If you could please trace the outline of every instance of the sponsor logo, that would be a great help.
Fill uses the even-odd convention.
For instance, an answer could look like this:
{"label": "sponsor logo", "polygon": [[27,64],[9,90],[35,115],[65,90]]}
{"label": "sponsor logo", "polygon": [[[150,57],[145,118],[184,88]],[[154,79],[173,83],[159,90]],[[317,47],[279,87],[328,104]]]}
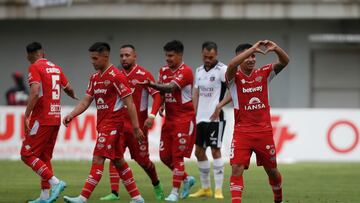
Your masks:
{"label": "sponsor logo", "polygon": [[107,104],[105,104],[103,99],[101,98],[100,97],[97,101],[96,109],[97,108],[99,110],[108,109],[109,108]]}
{"label": "sponsor logo", "polygon": [[166,80],[167,78],[166,74],[165,76],[164,74],[162,77],[163,80]]}
{"label": "sponsor logo", "polygon": [[172,93],[165,93],[165,102],[169,103],[173,103],[178,102],[176,100],[172,95]]}
{"label": "sponsor logo", "polygon": [[105,80],[104,83],[105,86],[107,86],[111,83],[110,82],[109,80]]}
{"label": "sponsor logo", "polygon": [[97,104],[104,104],[104,100],[100,97],[99,99],[98,97]]}
{"label": "sponsor logo", "polygon": [[184,145],[182,145],[177,148],[181,151],[184,151],[186,148],[186,146]]}
{"label": "sponsor logo", "polygon": [[185,138],[181,138],[180,140],[179,138],[179,143],[181,144],[185,144],[186,143],[186,139]]}
{"label": "sponsor logo", "polygon": [[104,137],[99,137],[98,140],[99,143],[104,143],[106,140],[106,138]]}
{"label": "sponsor logo", "polygon": [[95,89],[94,92],[94,94],[106,94],[107,93],[107,89]]}
{"label": "sponsor logo", "polygon": [[61,106],[58,104],[50,104],[50,110],[49,114],[58,114],[61,110]]}
{"label": "sponsor logo", "polygon": [[253,97],[248,101],[250,102],[246,105],[244,107],[246,111],[253,110],[257,110],[266,108],[265,104],[261,102],[259,98],[255,97]]}
{"label": "sponsor logo", "polygon": [[60,70],[57,68],[46,68],[46,73],[56,73],[60,74]]}
{"label": "sponsor logo", "polygon": [[102,149],[104,146],[104,144],[100,143],[99,142],[96,146],[97,149]]}
{"label": "sponsor logo", "polygon": [[139,70],[135,73],[141,75],[145,75],[145,72],[144,72],[140,70]]}
{"label": "sponsor logo", "polygon": [[113,147],[111,145],[107,145],[107,149],[109,150]]}
{"label": "sponsor logo", "polygon": [[141,145],[140,148],[141,151],[145,151],[147,149],[146,145]]}
{"label": "sponsor logo", "polygon": [[110,132],[110,135],[116,135],[117,134],[117,130],[114,130]]}
{"label": "sponsor logo", "polygon": [[251,93],[258,92],[262,92],[262,88],[263,90],[262,86],[258,86],[256,87],[244,88],[243,86],[242,91],[244,93]]}

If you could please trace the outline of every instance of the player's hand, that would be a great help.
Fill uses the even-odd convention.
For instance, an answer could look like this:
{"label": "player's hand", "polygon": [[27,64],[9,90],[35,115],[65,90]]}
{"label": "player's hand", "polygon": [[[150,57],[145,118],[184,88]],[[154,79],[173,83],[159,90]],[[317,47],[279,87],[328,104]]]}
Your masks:
{"label": "player's hand", "polygon": [[162,105],[161,107],[160,105],[159,111],[159,115],[162,117],[164,117],[165,113],[164,115],[165,111],[165,107]]}
{"label": "player's hand", "polygon": [[30,117],[25,117],[24,119],[24,123],[25,133],[28,134],[30,130]]}
{"label": "player's hand", "polygon": [[73,117],[69,115],[65,116],[65,118],[63,119],[63,123],[65,127],[68,127],[69,123],[72,121]]}
{"label": "player's hand", "polygon": [[267,53],[266,50],[265,51],[262,49],[266,49],[265,48],[265,42],[261,40],[257,42],[253,45],[254,51],[255,53],[259,53],[265,55]]}
{"label": "player's hand", "polygon": [[145,138],[145,137],[141,129],[139,128],[134,128],[134,134],[136,138],[139,142],[143,141]]}
{"label": "player's hand", "polygon": [[151,129],[153,126],[154,122],[154,118],[152,118],[148,117],[145,121],[144,123],[144,127],[148,129]]}
{"label": "player's hand", "polygon": [[269,40],[264,40],[263,43],[266,48],[265,53],[267,53],[275,50],[278,46],[277,44]]}
{"label": "player's hand", "polygon": [[216,106],[215,110],[211,116],[210,117],[210,121],[214,121],[218,120],[220,115],[221,109],[220,107]]}

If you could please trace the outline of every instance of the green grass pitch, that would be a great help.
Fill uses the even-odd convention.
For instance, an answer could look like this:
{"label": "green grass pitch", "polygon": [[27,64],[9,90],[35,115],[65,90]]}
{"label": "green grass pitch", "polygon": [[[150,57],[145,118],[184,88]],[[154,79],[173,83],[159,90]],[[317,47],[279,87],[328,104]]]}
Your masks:
{"label": "green grass pitch", "polygon": [[[279,168],[283,176],[283,182],[284,202],[295,203],[360,203],[360,163],[298,163],[296,164],[280,164]],[[39,196],[39,177],[20,161],[0,161],[0,203],[20,203]],[[77,195],[79,194],[90,169],[90,162],[86,161],[54,161],[53,165],[56,176],[66,181],[68,186],[62,195]],[[263,169],[252,164],[249,170],[245,172],[245,191],[243,195],[243,203],[268,203],[272,202],[272,193],[267,181],[266,175]],[[133,162],[129,162],[141,192],[147,203],[153,203],[157,202],[154,197],[152,191],[152,187],[149,179],[142,169]],[[104,176],[92,195],[88,202],[101,202],[98,199],[110,191],[108,174],[108,163],[106,164]],[[229,182],[230,168],[227,163],[224,187],[225,200],[221,201],[217,201],[211,198],[207,199],[203,198],[198,199],[190,198],[178,202],[195,202],[200,203],[231,202],[229,190]],[[171,172],[161,163],[156,164],[160,180],[163,183],[166,195],[171,191]],[[199,186],[198,171],[195,162],[186,162],[186,171],[197,178],[197,182],[191,191],[194,192]],[[129,202],[130,198],[125,191],[122,185],[120,187],[120,194],[121,200],[116,202]],[[64,202],[60,197],[57,202]]]}

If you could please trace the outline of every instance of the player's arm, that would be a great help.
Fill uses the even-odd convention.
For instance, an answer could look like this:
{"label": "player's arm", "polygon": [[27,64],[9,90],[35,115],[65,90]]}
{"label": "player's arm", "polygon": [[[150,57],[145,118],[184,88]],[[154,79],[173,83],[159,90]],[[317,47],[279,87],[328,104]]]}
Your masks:
{"label": "player's arm", "polygon": [[250,56],[255,53],[260,53],[264,54],[264,52],[259,47],[263,45],[263,41],[259,41],[250,48],[242,52],[230,60],[230,61],[227,68],[226,73],[227,80],[230,81],[235,77],[237,70],[238,66],[246,59]]}
{"label": "player's arm", "polygon": [[265,40],[264,43],[264,44],[267,48],[267,50],[266,52],[272,51],[276,53],[278,57],[278,61],[274,63],[273,64],[273,68],[276,74],[280,73],[287,65],[289,62],[289,57],[287,53],[275,43],[269,40]]}
{"label": "player's arm", "polygon": [[79,100],[76,95],[74,90],[70,84],[69,82],[64,88],[65,89],[63,89],[66,94],[70,97],[76,100]]}
{"label": "player's arm", "polygon": [[231,102],[232,100],[231,96],[229,91],[227,90],[225,95],[223,99],[218,103],[213,114],[211,115],[210,119],[211,121],[215,121],[215,120],[219,119],[219,117],[222,107]]}
{"label": "player's arm", "polygon": [[160,91],[160,92],[165,93],[170,93],[177,89],[178,88],[180,87],[174,82],[172,80],[170,83],[166,84],[162,84],[156,83],[152,81],[148,80],[146,80],[148,85],[149,85],[149,87],[153,88]]}
{"label": "player's arm", "polygon": [[162,100],[161,94],[158,92],[157,92],[152,95],[153,100],[153,104],[152,107],[151,112],[146,120],[145,119],[144,126],[147,128],[152,128],[154,122],[155,116],[156,118],[157,113],[162,105],[163,101]]}
{"label": "player's arm", "polygon": [[193,99],[192,97],[195,113],[196,114],[197,114],[197,110],[199,97],[199,89],[195,87],[193,89]]}
{"label": "player's arm", "polygon": [[72,119],[76,117],[82,113],[89,107],[93,100],[93,97],[87,94],[83,97],[83,98],[76,106],[71,113],[68,114],[63,120],[63,124],[67,127],[69,123],[70,123]]}
{"label": "player's arm", "polygon": [[140,141],[144,139],[144,135],[139,126],[138,118],[137,115],[136,108],[131,95],[129,95],[122,99],[127,108],[128,113],[134,130],[134,134],[136,138]]}
{"label": "player's arm", "polygon": [[30,87],[30,93],[26,109],[25,114],[24,124],[25,128],[25,132],[28,132],[30,129],[29,124],[31,112],[32,112],[34,108],[36,103],[37,103],[39,97],[40,87],[40,83],[32,83]]}

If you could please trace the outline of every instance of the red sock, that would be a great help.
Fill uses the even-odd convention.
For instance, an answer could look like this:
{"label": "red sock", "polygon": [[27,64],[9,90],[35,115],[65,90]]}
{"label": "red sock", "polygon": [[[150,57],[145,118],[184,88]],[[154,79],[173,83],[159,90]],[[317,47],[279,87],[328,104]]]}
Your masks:
{"label": "red sock", "polygon": [[116,167],[112,164],[114,163],[110,162],[109,169],[110,181],[111,189],[112,191],[116,191],[116,193],[119,189],[119,181],[120,179],[119,174],[116,169]]}
{"label": "red sock", "polygon": [[280,173],[279,172],[277,178],[273,179],[270,179],[269,177],[269,184],[271,185],[274,196],[274,201],[280,201],[278,202],[282,201],[282,178]]}
{"label": "red sock", "polygon": [[231,176],[230,181],[230,190],[232,197],[232,203],[241,203],[242,196],[242,192],[244,187],[243,178],[243,176]]}
{"label": "red sock", "polygon": [[100,180],[103,174],[104,165],[100,165],[92,164],[92,166],[90,172],[90,173],[82,190],[81,195],[86,198],[88,199],[96,186]]}
{"label": "red sock", "polygon": [[41,175],[41,180],[48,181],[53,175],[52,171],[48,168],[46,164],[38,158],[34,156],[29,156],[31,157],[26,157],[24,161],[25,164],[32,168],[32,170],[36,172],[40,177]]}
{"label": "red sock", "polygon": [[[48,182],[49,181],[41,178],[41,189],[50,189],[51,187],[50,183]],[[52,172],[50,173],[53,173],[52,166],[50,160],[44,162],[49,170]]]}
{"label": "red sock", "polygon": [[185,170],[184,162],[182,158],[177,158],[173,164],[174,165],[173,174],[173,188],[180,188],[181,184],[181,183],[184,179],[186,177],[184,172]]}
{"label": "red sock", "polygon": [[118,167],[116,168],[125,187],[131,197],[134,197],[140,195],[140,193],[135,182],[132,172],[127,163],[126,162],[120,167]]}
{"label": "red sock", "polygon": [[158,183],[159,181],[156,170],[154,163],[149,160],[148,165],[147,163],[145,167],[143,167],[144,170],[150,178],[152,182],[153,185]]}

